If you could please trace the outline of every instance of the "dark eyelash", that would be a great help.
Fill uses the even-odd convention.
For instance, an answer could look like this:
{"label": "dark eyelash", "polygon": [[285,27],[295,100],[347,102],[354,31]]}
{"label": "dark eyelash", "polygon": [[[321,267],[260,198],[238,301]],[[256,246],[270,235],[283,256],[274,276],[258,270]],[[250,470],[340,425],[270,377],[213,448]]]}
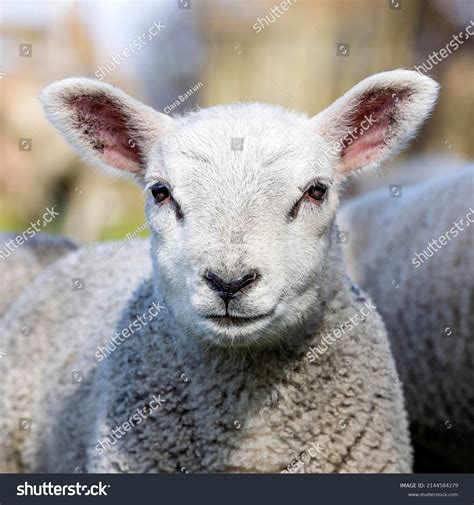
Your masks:
{"label": "dark eyelash", "polygon": [[303,192],[301,193],[306,193],[310,188],[313,185],[317,183],[324,185],[328,188],[328,191],[331,187],[331,186],[330,182],[324,179],[314,179],[307,184],[304,189],[301,189],[299,186],[298,189]]}

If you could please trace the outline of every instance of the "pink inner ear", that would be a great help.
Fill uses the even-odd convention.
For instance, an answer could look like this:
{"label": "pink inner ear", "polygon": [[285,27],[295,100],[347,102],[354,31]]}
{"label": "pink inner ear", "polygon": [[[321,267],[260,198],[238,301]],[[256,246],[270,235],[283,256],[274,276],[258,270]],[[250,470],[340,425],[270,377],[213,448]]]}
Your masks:
{"label": "pink inner ear", "polygon": [[358,107],[348,123],[348,134],[344,136],[341,142],[342,146],[341,159],[344,172],[350,172],[376,159],[382,153],[386,141],[397,121],[397,116],[400,106],[409,94],[408,90],[398,91],[391,89],[385,89],[368,93],[360,99]]}
{"label": "pink inner ear", "polygon": [[127,124],[126,116],[119,104],[115,103],[106,95],[79,96],[70,100],[69,104],[75,115],[75,125],[82,133],[99,157],[113,167],[137,174],[141,169],[143,158],[139,148],[140,135]]}

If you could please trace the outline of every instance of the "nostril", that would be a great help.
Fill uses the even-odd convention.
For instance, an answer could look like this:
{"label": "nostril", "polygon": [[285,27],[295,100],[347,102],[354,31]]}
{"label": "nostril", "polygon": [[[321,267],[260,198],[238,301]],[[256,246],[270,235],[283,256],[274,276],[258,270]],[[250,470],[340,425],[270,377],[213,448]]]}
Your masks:
{"label": "nostril", "polygon": [[230,300],[236,293],[257,280],[259,276],[258,272],[252,271],[244,275],[237,279],[234,279],[229,281],[225,280],[215,273],[209,270],[205,272],[204,277],[210,288],[218,292],[219,296],[226,301]]}
{"label": "nostril", "polygon": [[205,275],[204,273],[204,278],[210,286],[211,288],[221,290],[225,290],[227,285],[227,284],[223,279],[213,272],[211,271],[206,271]]}
{"label": "nostril", "polygon": [[256,281],[258,277],[258,273],[256,271],[252,271],[252,272],[243,276],[237,281],[236,282],[238,286],[238,290],[242,289],[248,285]]}

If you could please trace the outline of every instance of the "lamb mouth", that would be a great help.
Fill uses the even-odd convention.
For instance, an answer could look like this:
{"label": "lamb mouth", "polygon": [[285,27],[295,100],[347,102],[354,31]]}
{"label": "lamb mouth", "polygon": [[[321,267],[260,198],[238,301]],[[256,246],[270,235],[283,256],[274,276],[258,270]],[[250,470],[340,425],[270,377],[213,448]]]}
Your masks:
{"label": "lamb mouth", "polygon": [[269,317],[272,313],[268,313],[250,317],[230,315],[229,314],[221,315],[209,315],[204,317],[209,320],[224,326],[241,326],[252,323],[260,321]]}

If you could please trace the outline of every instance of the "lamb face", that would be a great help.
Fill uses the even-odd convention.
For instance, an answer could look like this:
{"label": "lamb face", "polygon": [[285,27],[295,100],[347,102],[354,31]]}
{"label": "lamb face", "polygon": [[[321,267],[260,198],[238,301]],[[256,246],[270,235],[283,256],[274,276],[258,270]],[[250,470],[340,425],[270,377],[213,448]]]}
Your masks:
{"label": "lamb face", "polygon": [[177,322],[196,338],[224,345],[244,345],[273,342],[284,337],[312,316],[325,301],[341,267],[335,264],[334,218],[338,202],[337,192],[342,182],[351,174],[377,165],[411,136],[432,108],[437,94],[437,85],[431,79],[413,72],[400,70],[378,74],[361,82],[322,113],[310,118],[265,104],[238,104],[211,108],[173,119],[150,109],[109,85],[85,79],[70,79],[53,84],[44,91],[42,99],[49,118],[84,156],[100,167],[129,175],[145,188],[147,194],[146,211],[152,237],[152,256],[155,280]]}
{"label": "lamb face", "polygon": [[253,104],[218,107],[195,113],[178,121],[174,130],[167,134],[152,150],[145,178],[148,188],[165,183],[171,196],[158,205],[150,191],[147,199],[146,210],[151,229],[156,279],[178,321],[199,338],[236,345],[258,340],[267,342],[271,335],[281,336],[323,300],[321,281],[328,257],[329,235],[338,201],[337,183],[328,164],[316,172],[311,166],[324,145],[314,132],[310,120],[276,107]]}

